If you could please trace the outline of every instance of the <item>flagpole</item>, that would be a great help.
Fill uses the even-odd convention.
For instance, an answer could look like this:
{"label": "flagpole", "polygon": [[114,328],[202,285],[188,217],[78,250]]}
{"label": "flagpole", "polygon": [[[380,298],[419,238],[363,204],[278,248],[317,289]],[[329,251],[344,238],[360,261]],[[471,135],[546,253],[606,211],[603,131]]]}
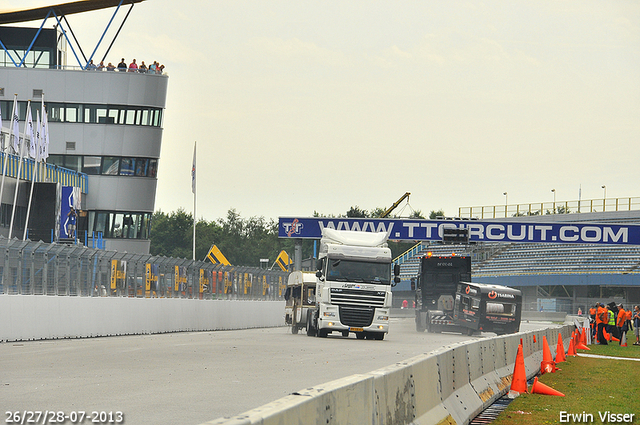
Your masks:
{"label": "flagpole", "polygon": [[193,262],[196,258],[196,143],[198,142],[194,142],[194,150],[192,168],[192,188],[194,203],[193,229]]}
{"label": "flagpole", "polygon": [[[12,208],[12,212],[9,231],[8,239],[12,239],[12,233],[15,214],[20,177],[21,174],[24,145],[26,144],[27,128],[27,119],[25,121],[25,137],[23,138],[23,142],[21,145],[18,140],[19,148],[19,157],[18,168],[16,178],[16,185],[14,193],[14,199]],[[27,109],[27,118],[30,110],[30,100],[28,100]]]}
{"label": "flagpole", "polygon": [[[32,172],[32,178],[29,198],[26,216],[25,226],[23,234],[23,242],[27,237],[28,226],[33,195],[34,186],[39,163],[40,135],[40,120],[39,111],[37,111],[37,124],[38,128],[36,133],[35,142],[31,140],[31,145],[35,145],[34,158],[34,164]],[[33,140],[33,133],[31,136]],[[32,153],[30,148],[30,155]]]}
{"label": "flagpole", "polygon": [[[4,155],[3,162],[3,166],[2,179],[0,185],[0,204],[2,199],[5,178],[7,169],[8,157],[8,150],[10,143],[12,133],[13,123],[13,118],[17,108],[17,94],[14,94],[14,102],[12,110],[11,119],[11,123],[10,127],[9,136],[6,146],[3,151]],[[2,210],[0,207],[0,220],[2,216]]]}

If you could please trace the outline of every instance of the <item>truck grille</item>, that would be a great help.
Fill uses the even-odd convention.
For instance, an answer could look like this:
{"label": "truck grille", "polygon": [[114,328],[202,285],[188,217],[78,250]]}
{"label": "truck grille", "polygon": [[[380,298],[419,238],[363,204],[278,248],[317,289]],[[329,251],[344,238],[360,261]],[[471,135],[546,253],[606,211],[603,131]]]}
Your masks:
{"label": "truck grille", "polygon": [[362,307],[383,307],[385,300],[385,291],[374,291],[339,288],[331,288],[330,301],[332,304],[341,306]]}
{"label": "truck grille", "polygon": [[376,308],[356,308],[344,306],[339,307],[340,320],[343,325],[354,327],[366,327],[370,326],[373,320],[373,316]]}

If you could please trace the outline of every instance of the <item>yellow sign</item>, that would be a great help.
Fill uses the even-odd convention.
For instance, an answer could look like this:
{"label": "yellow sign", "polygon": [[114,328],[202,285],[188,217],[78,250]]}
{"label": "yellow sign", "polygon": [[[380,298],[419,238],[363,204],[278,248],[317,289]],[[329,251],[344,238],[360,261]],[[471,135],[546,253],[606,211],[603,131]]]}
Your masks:
{"label": "yellow sign", "polygon": [[292,262],[289,257],[286,251],[282,250],[279,254],[275,261],[278,266],[284,271],[289,271],[289,266],[290,266]]}
{"label": "yellow sign", "polygon": [[208,259],[214,264],[221,264],[227,266],[231,265],[230,263],[215,244],[210,249],[207,255],[207,259]]}
{"label": "yellow sign", "polygon": [[209,289],[208,288],[209,281],[208,276],[205,276],[205,271],[202,269],[200,269],[200,277],[199,281],[200,283],[200,287],[199,292],[202,293]]}
{"label": "yellow sign", "polygon": [[252,275],[251,275],[248,273],[244,273],[244,293],[245,295],[250,293],[251,292],[252,280]]}
{"label": "yellow sign", "polygon": [[186,287],[180,288],[181,284],[186,284],[187,280],[186,272],[186,268],[184,266],[180,267],[181,266],[175,266],[175,276],[174,280],[175,286],[175,291],[186,290]]}
{"label": "yellow sign", "polygon": [[266,275],[263,275],[263,296],[267,295],[268,290],[269,286],[268,284]]}
{"label": "yellow sign", "polygon": [[126,277],[126,271],[125,266],[126,266],[125,262],[118,260],[111,260],[111,290],[115,290],[119,279],[123,281]]}

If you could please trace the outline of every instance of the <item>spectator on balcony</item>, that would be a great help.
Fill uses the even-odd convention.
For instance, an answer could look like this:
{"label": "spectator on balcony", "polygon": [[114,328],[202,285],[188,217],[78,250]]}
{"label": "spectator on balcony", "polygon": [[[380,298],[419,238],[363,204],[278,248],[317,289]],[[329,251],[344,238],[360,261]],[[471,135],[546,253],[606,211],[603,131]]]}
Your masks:
{"label": "spectator on balcony", "polygon": [[129,66],[128,72],[137,72],[138,68],[138,66],[136,62],[136,59],[133,59],[132,63]]}
{"label": "spectator on balcony", "polygon": [[149,65],[148,69],[149,71],[149,73],[156,73],[157,67],[157,62],[155,61],[154,60],[153,64]]}
{"label": "spectator on balcony", "polygon": [[120,63],[119,63],[117,67],[119,72],[126,72],[127,70],[127,65],[124,58],[123,57]]}
{"label": "spectator on balcony", "polygon": [[105,68],[105,66],[102,60],[98,66],[97,65],[97,70],[99,71],[103,71]]}
{"label": "spectator on balcony", "polygon": [[146,73],[147,71],[147,66],[146,66],[144,61],[142,61],[140,67],[139,65],[138,72],[141,73]]}
{"label": "spectator on balcony", "polygon": [[159,65],[156,70],[156,73],[159,74],[163,74],[163,71],[165,66],[163,65]]}
{"label": "spectator on balcony", "polygon": [[115,71],[115,67],[110,61],[106,67],[106,70],[109,71]]}
{"label": "spectator on balcony", "polygon": [[86,70],[88,70],[92,71],[97,69],[96,65],[94,64],[93,60],[90,60],[86,67]]}

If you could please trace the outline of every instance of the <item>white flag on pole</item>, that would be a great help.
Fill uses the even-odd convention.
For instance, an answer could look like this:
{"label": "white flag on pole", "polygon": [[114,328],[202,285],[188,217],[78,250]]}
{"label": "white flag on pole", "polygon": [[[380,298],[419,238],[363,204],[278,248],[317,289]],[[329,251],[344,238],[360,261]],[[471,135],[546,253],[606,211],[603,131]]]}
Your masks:
{"label": "white flag on pole", "polygon": [[48,114],[46,110],[44,111],[42,127],[43,125],[42,133],[41,138],[42,136],[43,153],[40,159],[45,162],[49,155],[49,137],[48,118]]}
{"label": "white flag on pole", "polygon": [[12,130],[12,146],[16,154],[19,154],[19,114],[17,106],[17,95],[14,99],[13,111],[12,124],[11,128]]}
{"label": "white flag on pole", "polygon": [[40,111],[37,111],[37,117],[35,131],[35,151],[36,155],[35,157],[37,162],[38,161],[40,157],[41,153],[41,126]]}
{"label": "white flag on pole", "polygon": [[27,112],[27,119],[25,125],[25,141],[28,137],[30,142],[29,149],[29,157],[35,158],[36,153],[35,146],[35,141],[32,116],[31,109],[30,107]]}
{"label": "white flag on pole", "polygon": [[192,167],[192,172],[191,170],[192,178],[192,193],[196,194],[196,144],[194,141],[194,149]]}

